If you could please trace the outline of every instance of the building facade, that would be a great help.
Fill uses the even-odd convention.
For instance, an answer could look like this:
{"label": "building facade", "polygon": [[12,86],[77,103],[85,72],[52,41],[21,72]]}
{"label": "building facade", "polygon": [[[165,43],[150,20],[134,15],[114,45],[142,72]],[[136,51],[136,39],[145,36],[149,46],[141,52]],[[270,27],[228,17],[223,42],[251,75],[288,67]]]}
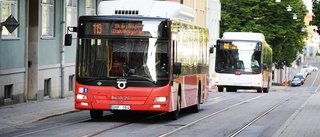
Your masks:
{"label": "building facade", "polygon": [[48,98],[62,97],[73,93],[74,72],[75,52],[75,45],[68,47],[64,47],[64,35],[66,32],[66,26],[72,25],[76,26],[77,20],[77,16],[84,15],[95,15],[96,0],[52,0],[4,0],[0,2],[1,9],[0,14],[2,24],[10,17],[14,17],[20,25],[11,34],[6,27],[2,25],[0,45],[0,105],[3,105],[24,102],[31,100],[42,100]]}
{"label": "building facade", "polygon": [[[101,0],[10,0],[1,0],[0,5],[1,9],[0,14],[1,19],[0,40],[0,106],[17,103],[26,102],[29,100],[41,100],[53,98],[62,98],[66,96],[73,95],[74,81],[75,74],[74,74],[76,42],[76,34],[73,34],[73,46],[64,46],[64,36],[67,32],[67,26],[76,26],[78,17],[82,15],[96,15],[97,6]],[[212,42],[218,39],[220,15],[220,4],[219,0],[166,0],[169,1],[181,3],[194,9],[195,11],[195,23],[201,26],[208,27],[210,29],[210,41]],[[11,21],[15,19],[19,25],[17,28],[7,25],[7,20]]]}

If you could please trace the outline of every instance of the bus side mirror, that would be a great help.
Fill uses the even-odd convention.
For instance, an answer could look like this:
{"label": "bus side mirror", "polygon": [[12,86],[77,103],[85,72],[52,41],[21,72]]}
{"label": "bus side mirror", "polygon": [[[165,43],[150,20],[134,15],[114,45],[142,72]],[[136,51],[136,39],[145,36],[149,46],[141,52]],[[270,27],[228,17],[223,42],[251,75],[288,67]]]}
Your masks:
{"label": "bus side mirror", "polygon": [[64,45],[67,46],[71,46],[72,44],[72,34],[65,34],[65,40]]}
{"label": "bus side mirror", "polygon": [[267,69],[267,64],[266,63],[262,63],[264,64],[262,65],[263,69]]}
{"label": "bus side mirror", "polygon": [[68,32],[77,32],[78,31],[77,27],[73,27],[69,26],[67,28],[67,34],[65,34],[65,41],[64,45],[67,46],[71,46],[72,44],[72,34],[68,34]]}
{"label": "bus side mirror", "polygon": [[181,62],[175,62],[173,66],[173,74],[181,74],[181,65],[182,67]]}
{"label": "bus side mirror", "polygon": [[214,52],[214,47],[210,47],[209,52],[212,53]]}

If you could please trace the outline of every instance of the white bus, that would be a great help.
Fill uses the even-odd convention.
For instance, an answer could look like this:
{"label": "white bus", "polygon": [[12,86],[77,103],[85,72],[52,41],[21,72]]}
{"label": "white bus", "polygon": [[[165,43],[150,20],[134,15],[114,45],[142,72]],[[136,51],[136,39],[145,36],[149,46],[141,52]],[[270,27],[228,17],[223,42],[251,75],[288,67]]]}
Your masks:
{"label": "white bus", "polygon": [[215,47],[215,66],[214,70],[215,74],[214,84],[218,87],[218,92],[223,92],[225,87],[227,92],[235,92],[239,89],[255,89],[259,93],[263,92],[267,94],[272,83],[271,80],[272,76],[272,50],[265,40],[265,36],[261,33],[243,32],[225,32],[220,40],[217,40]]}

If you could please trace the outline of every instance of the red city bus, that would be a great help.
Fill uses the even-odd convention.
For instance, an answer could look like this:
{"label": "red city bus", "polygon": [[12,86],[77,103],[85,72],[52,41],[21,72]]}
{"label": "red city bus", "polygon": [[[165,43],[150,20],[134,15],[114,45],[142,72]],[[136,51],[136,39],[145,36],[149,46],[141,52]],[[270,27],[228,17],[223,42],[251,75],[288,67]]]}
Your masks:
{"label": "red city bus", "polygon": [[[180,110],[188,108],[197,113],[200,108],[200,104],[204,103],[208,95],[208,62],[209,58],[208,35],[208,29],[167,18],[118,16],[81,16],[78,21],[78,26],[73,28],[77,33],[76,63],[75,80],[75,108],[82,110],[90,110],[90,115],[92,119],[100,119],[103,115],[103,111],[119,112],[126,111],[141,111],[164,112],[171,119],[177,119]],[[67,41],[71,37],[65,37]]]}

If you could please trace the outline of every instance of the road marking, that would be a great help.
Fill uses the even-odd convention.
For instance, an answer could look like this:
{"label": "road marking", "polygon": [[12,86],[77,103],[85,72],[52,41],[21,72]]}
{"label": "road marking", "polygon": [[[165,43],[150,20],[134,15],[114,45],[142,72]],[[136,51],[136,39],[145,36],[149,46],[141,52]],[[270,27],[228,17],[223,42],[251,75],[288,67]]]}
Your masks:
{"label": "road marking", "polygon": [[228,107],[216,112],[210,114],[202,118],[197,120],[185,125],[185,126],[180,127],[170,132],[160,135],[159,137],[165,137],[172,134],[176,132],[192,125],[203,120],[213,116],[220,113],[225,111],[229,109],[245,103],[259,98],[264,96],[268,94],[263,94],[265,95],[262,95],[246,100],[233,105]]}

